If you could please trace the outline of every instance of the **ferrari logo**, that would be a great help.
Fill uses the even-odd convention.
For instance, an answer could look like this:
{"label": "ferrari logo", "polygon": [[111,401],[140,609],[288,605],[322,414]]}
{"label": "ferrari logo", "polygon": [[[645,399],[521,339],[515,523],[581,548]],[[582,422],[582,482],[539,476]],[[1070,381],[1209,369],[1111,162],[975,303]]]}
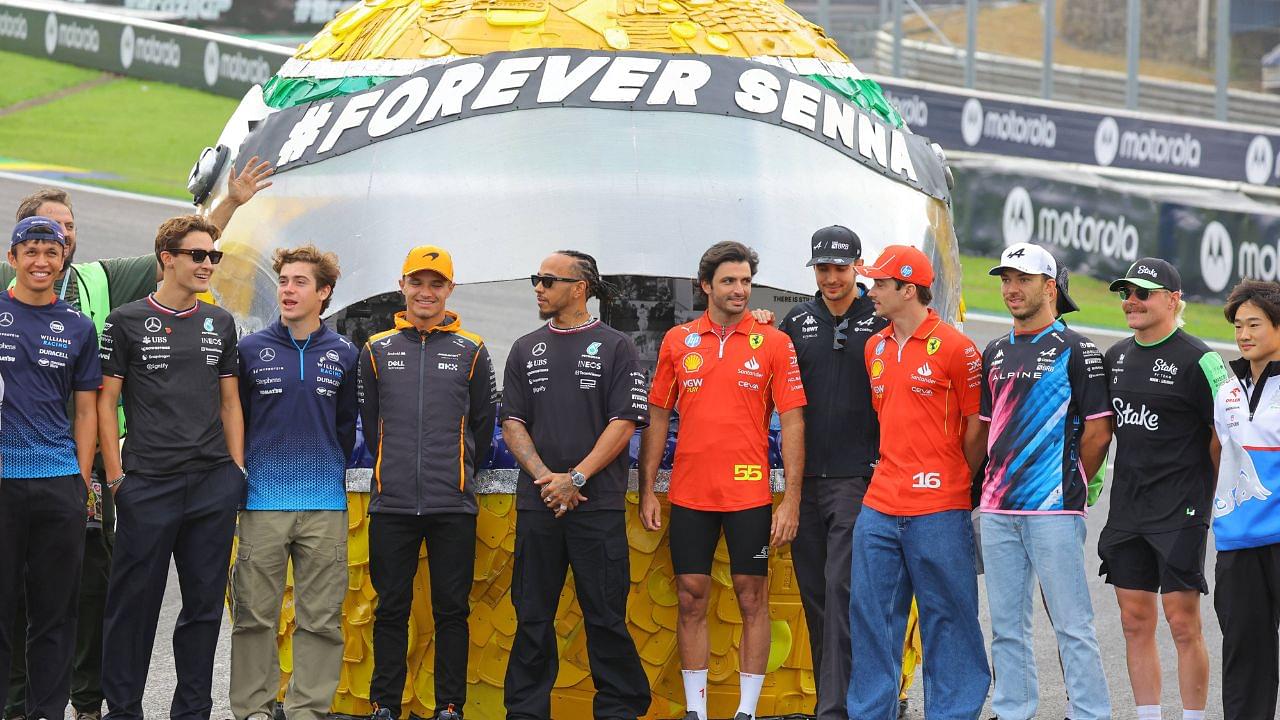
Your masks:
{"label": "ferrari logo", "polygon": [[937,353],[942,343],[940,339],[935,337],[930,337],[926,344],[926,350],[928,355],[933,355]]}
{"label": "ferrari logo", "polygon": [[760,348],[763,344],[765,339],[763,334],[753,333],[749,335],[749,344],[752,350]]}

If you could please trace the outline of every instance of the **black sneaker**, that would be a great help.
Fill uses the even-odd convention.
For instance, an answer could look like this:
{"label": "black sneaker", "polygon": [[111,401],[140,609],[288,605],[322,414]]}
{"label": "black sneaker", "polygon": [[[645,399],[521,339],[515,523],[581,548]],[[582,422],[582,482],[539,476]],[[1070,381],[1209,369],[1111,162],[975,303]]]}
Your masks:
{"label": "black sneaker", "polygon": [[747,713],[743,712],[739,712],[734,716],[734,720],[756,720],[753,716]]}
{"label": "black sneaker", "polygon": [[396,716],[392,714],[388,708],[377,707],[375,704],[373,713],[369,716],[369,720],[397,720]]}
{"label": "black sneaker", "polygon": [[443,710],[436,716],[436,720],[462,720],[462,715],[455,710],[454,706],[451,702],[447,708]]}

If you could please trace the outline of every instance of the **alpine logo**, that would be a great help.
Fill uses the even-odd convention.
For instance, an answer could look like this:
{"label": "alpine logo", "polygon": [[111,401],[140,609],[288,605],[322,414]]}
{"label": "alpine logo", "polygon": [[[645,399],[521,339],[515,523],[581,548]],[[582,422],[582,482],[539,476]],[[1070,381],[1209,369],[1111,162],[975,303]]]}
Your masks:
{"label": "alpine logo", "polygon": [[1016,185],[1007,195],[1003,210],[1003,231],[1006,246],[1021,242],[1036,242],[1040,244],[1056,244],[1064,248],[1072,248],[1098,255],[1132,262],[1137,259],[1140,237],[1137,228],[1129,224],[1123,213],[1114,219],[1083,214],[1080,206],[1060,210],[1045,206],[1037,211],[1028,190]]}
{"label": "alpine logo", "polygon": [[1194,169],[1200,167],[1202,152],[1201,142],[1190,134],[1185,132],[1180,136],[1163,134],[1150,127],[1144,132],[1129,130],[1121,132],[1115,119],[1108,116],[1100,122],[1095,133],[1094,147],[1096,163],[1103,166],[1110,166],[1118,158],[1137,163],[1160,165]]}
{"label": "alpine logo", "polygon": [[1042,360],[1051,360],[1056,357],[1057,353],[1057,348],[1052,348],[1040,352],[1037,356]]}
{"label": "alpine logo", "polygon": [[1053,149],[1056,145],[1056,124],[1046,115],[1024,115],[1011,108],[1002,112],[984,111],[981,101],[976,98],[969,98],[962,107],[961,134],[966,145],[973,147],[984,139],[989,139],[1018,144]]}
{"label": "alpine logo", "polygon": [[[1248,182],[1254,184],[1267,184],[1272,178],[1272,174],[1276,167],[1276,153],[1270,140],[1267,136],[1259,135],[1253,138],[1246,152],[1245,165],[1245,177]],[[3,33],[3,19],[0,15],[0,34]]]}

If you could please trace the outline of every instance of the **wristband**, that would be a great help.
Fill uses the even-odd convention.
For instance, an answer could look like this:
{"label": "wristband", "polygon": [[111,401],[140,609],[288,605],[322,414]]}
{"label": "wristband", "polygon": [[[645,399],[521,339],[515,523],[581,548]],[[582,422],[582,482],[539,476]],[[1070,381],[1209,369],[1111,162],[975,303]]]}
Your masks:
{"label": "wristband", "polygon": [[109,481],[106,485],[108,489],[114,489],[126,478],[126,474],[122,474],[114,480]]}

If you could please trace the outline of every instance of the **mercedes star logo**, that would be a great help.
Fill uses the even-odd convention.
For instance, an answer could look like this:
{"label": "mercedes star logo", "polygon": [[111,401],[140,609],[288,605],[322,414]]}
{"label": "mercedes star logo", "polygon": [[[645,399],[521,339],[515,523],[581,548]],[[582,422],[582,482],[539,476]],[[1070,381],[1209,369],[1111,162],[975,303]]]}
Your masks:
{"label": "mercedes star logo", "polygon": [[544,354],[546,350],[546,342],[538,342],[532,349],[532,355],[536,357],[540,356]]}
{"label": "mercedes star logo", "polygon": [[271,348],[265,348],[260,351],[259,356],[262,361],[266,362],[270,362],[274,360],[276,356],[275,351]]}
{"label": "mercedes star logo", "polygon": [[147,332],[154,333],[161,331],[162,323],[157,317],[148,317],[144,322],[144,328]]}
{"label": "mercedes star logo", "polygon": [[0,327],[6,327],[11,326],[14,320],[13,315],[9,312],[0,313]]}

